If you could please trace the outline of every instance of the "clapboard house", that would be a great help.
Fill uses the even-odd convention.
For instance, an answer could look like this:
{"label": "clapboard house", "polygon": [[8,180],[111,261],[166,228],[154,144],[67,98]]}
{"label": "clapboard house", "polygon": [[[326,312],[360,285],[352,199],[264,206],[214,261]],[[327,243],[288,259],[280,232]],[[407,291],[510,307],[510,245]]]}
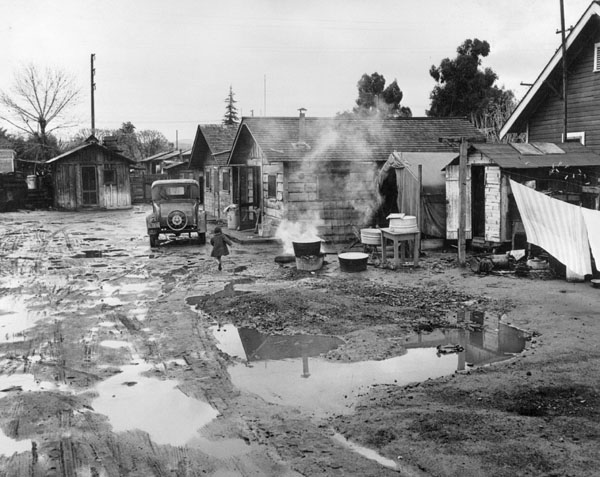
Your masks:
{"label": "clapboard house", "polygon": [[[509,179],[524,184],[551,197],[574,204],[596,209],[599,204],[598,194],[590,190],[587,184],[597,182],[600,175],[600,155],[577,142],[558,143],[533,143],[493,144],[472,144],[468,151],[466,169],[466,218],[465,237],[472,240],[472,245],[491,247],[510,244],[512,248],[521,248],[524,244],[523,236],[524,230],[510,187]],[[459,220],[459,185],[458,181],[459,159],[455,158],[446,168],[446,180],[447,218],[446,233],[448,239],[457,239]]]}
{"label": "clapboard house", "polygon": [[192,177],[204,185],[204,200],[205,210],[213,217],[220,221],[224,216],[224,209],[233,203],[233,193],[231,167],[227,164],[237,130],[237,126],[233,126],[214,124],[198,125],[190,157],[188,168],[192,173]]}
{"label": "clapboard house", "polygon": [[[566,106],[563,96],[563,49],[559,47],[502,128],[500,135],[504,137],[512,133],[526,133],[527,142],[560,143],[566,141],[578,141],[600,154],[600,2],[593,1],[567,36],[565,41],[566,57]],[[566,135],[565,132],[565,108],[566,110]]]}
{"label": "clapboard house", "polygon": [[[355,237],[357,228],[380,221],[381,196],[377,186],[378,174],[392,152],[449,153],[453,148],[439,139],[445,137],[472,137],[481,135],[467,120],[459,118],[340,119],[334,118],[307,118],[301,108],[299,117],[268,118],[262,117],[243,118],[238,130],[228,164],[231,169],[233,201],[240,208],[240,228],[250,228],[259,222],[264,235],[275,235],[281,226],[288,227],[292,224],[314,229],[322,239],[333,241],[346,241]],[[427,158],[423,157],[423,167],[427,167]]]}
{"label": "clapboard house", "polygon": [[119,151],[101,144],[94,136],[90,136],[84,144],[56,157],[50,159],[47,163],[52,167],[53,193],[53,201],[55,207],[68,210],[77,210],[86,208],[99,209],[119,209],[131,207],[130,167],[136,165],[135,161],[123,155]]}

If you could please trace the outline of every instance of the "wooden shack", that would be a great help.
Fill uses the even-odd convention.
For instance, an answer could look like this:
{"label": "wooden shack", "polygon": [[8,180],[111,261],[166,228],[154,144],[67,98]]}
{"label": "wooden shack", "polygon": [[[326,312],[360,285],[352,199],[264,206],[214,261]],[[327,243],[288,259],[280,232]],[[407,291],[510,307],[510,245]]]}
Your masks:
{"label": "wooden shack", "polygon": [[[523,233],[522,224],[510,188],[509,179],[525,184],[552,197],[593,209],[599,209],[600,156],[577,142],[556,143],[473,144],[468,150],[466,177],[466,239],[472,240],[472,244],[495,246],[508,243],[514,248],[517,235]],[[446,238],[458,239],[459,209],[458,157],[446,166],[446,187],[447,209]]]}
{"label": "wooden shack", "polygon": [[204,199],[205,209],[209,215],[221,221],[226,215],[224,210],[233,203],[234,199],[233,179],[232,168],[227,164],[237,130],[237,125],[233,126],[216,124],[198,125],[190,157],[188,169],[192,172],[192,177],[204,185]]}
{"label": "wooden shack", "polygon": [[97,139],[91,136],[86,143],[48,161],[52,168],[53,192],[53,201],[55,207],[68,210],[77,210],[85,208],[106,209],[121,209],[131,207],[130,167],[135,165],[135,161],[106,146],[99,144]]}
{"label": "wooden shack", "polygon": [[379,171],[393,151],[431,153],[453,151],[439,138],[451,136],[481,136],[466,119],[455,118],[343,119],[333,118],[306,118],[302,109],[299,117],[275,118],[242,118],[228,163],[232,170],[233,201],[240,207],[240,224],[242,228],[253,227],[258,220],[264,235],[280,235],[283,228],[311,229],[324,239],[335,242],[348,241],[355,237],[358,229],[363,226],[380,225],[382,200],[377,185]]}

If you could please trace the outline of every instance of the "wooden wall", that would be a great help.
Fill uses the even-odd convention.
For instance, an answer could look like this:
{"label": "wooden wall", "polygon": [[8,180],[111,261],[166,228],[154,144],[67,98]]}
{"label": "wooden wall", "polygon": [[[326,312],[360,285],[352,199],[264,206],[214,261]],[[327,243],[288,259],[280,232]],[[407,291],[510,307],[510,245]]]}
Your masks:
{"label": "wooden wall", "polygon": [[[593,37],[589,38],[577,58],[570,64],[567,85],[568,97],[568,132],[586,132],[585,144],[596,152],[600,152],[600,89],[600,72],[593,72],[594,60],[594,43],[600,41],[600,33],[596,33]],[[528,142],[562,142],[564,109],[564,104],[562,100],[557,94],[551,93],[537,110],[530,118],[528,126]]]}
{"label": "wooden wall", "polygon": [[[233,177],[231,167],[224,167],[215,165],[205,166],[204,175],[204,179],[207,175],[211,175],[210,184],[210,188],[206,187],[206,178],[204,181],[204,202],[207,213],[218,220],[225,220],[227,215],[222,212],[226,207],[232,204]],[[229,190],[223,190],[223,172],[229,172]]]}
{"label": "wooden wall", "polygon": [[[115,157],[101,149],[92,147],[84,149],[54,164],[53,171],[54,193],[54,203],[57,208],[75,210],[85,207],[112,209],[118,209],[131,207],[131,189],[129,171],[129,163],[122,159]],[[96,170],[97,204],[87,205],[83,203],[82,183],[81,166],[94,166]],[[111,184],[104,184],[104,173],[105,169],[113,169],[115,173],[115,182]]]}
{"label": "wooden wall", "polygon": [[[460,221],[459,216],[459,206],[460,202],[459,189],[459,165],[449,165],[446,169],[446,196],[447,200],[446,221],[446,239],[458,240],[458,230]],[[466,169],[466,207],[468,212],[466,215],[466,222],[465,239],[472,239],[471,212],[471,170],[468,166]]]}
{"label": "wooden wall", "polygon": [[276,174],[277,197],[265,200],[265,214],[263,227],[274,233],[283,220],[315,227],[319,236],[325,240],[336,242],[350,241],[355,237],[355,231],[363,226],[369,215],[377,205],[377,192],[375,182],[377,167],[376,163],[361,163],[343,162],[332,164],[315,163],[309,166],[301,163],[291,162],[267,165],[263,167],[263,191],[266,198],[268,187],[268,176]]}

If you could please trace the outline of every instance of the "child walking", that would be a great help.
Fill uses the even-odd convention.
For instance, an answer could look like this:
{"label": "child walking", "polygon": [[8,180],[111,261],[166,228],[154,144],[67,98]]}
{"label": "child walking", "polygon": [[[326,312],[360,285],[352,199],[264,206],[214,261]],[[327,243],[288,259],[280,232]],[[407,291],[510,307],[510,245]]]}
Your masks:
{"label": "child walking", "polygon": [[210,242],[213,247],[211,254],[211,256],[217,259],[218,265],[218,270],[221,271],[222,269],[222,256],[229,255],[229,250],[227,245],[232,246],[232,242],[228,237],[223,234],[221,229],[218,225],[214,230],[214,234],[210,241]]}

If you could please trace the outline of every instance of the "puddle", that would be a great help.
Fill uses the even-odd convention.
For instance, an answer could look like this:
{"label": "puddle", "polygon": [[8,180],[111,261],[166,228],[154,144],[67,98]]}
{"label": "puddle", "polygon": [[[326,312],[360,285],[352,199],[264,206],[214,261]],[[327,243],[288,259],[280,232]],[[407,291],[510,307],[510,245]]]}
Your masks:
{"label": "puddle", "polygon": [[43,316],[37,313],[29,311],[26,306],[26,301],[32,298],[32,295],[26,295],[12,296],[8,296],[0,297],[0,343],[7,342],[23,341],[25,337],[24,331],[34,326],[39,319]]}
{"label": "puddle", "polygon": [[60,385],[52,382],[36,380],[33,374],[25,373],[17,373],[13,374],[0,376],[0,400],[14,392],[25,391],[37,391],[58,390],[65,389],[65,385]]}
{"label": "puddle", "polygon": [[10,456],[16,453],[20,453],[24,452],[31,451],[32,447],[32,441],[29,439],[18,440],[8,437],[0,427],[0,455]]}
{"label": "puddle", "polygon": [[99,344],[100,346],[109,348],[116,349],[124,348],[133,349],[133,347],[130,343],[125,341],[109,340],[104,340],[106,341],[101,341]]}
{"label": "puddle", "polygon": [[332,438],[336,441],[342,444],[347,447],[351,450],[371,460],[373,460],[385,467],[397,470],[400,468],[395,461],[391,459],[386,458],[382,456],[375,451],[371,449],[361,446],[353,442],[349,441],[342,435],[338,433],[334,433]]}
{"label": "puddle", "polygon": [[92,406],[95,411],[107,416],[115,432],[137,429],[147,432],[155,443],[165,445],[181,446],[199,437],[198,430],[218,416],[218,411],[207,403],[188,397],[178,389],[176,381],[145,377],[141,374],[153,369],[153,364],[139,362],[139,364],[126,365],[121,368],[122,372],[98,384],[96,389],[100,396],[92,401]]}
{"label": "puddle", "polygon": [[241,456],[250,452],[252,448],[247,442],[241,439],[224,439],[212,441],[204,437],[195,437],[187,443],[187,447],[198,449],[211,456],[220,459]]}
{"label": "puddle", "polygon": [[509,358],[525,348],[528,335],[522,331],[499,322],[498,318],[483,313],[473,317],[473,329],[440,329],[431,333],[410,335],[401,341],[405,351],[403,355],[379,361],[366,361],[350,363],[328,360],[319,356],[339,346],[343,341],[336,337],[301,335],[290,336],[264,335],[253,329],[237,328],[232,325],[211,328],[221,351],[247,362],[233,365],[228,368],[233,384],[240,389],[256,394],[271,403],[301,407],[320,415],[351,412],[359,397],[373,385],[382,384],[404,385],[453,374],[456,370],[464,370],[471,366],[487,364]]}

